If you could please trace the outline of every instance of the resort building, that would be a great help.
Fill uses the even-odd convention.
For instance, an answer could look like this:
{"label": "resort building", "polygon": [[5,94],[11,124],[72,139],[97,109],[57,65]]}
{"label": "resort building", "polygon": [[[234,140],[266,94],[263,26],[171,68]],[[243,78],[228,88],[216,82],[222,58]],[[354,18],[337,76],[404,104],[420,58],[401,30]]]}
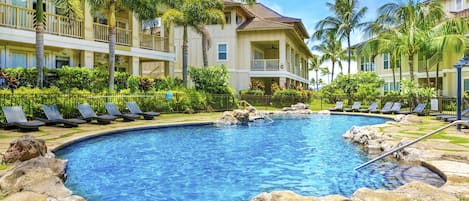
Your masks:
{"label": "resort building", "polygon": [[[55,5],[53,0],[44,0],[46,23],[44,39],[45,49],[45,56],[44,65],[48,68],[59,68],[63,66],[102,67],[108,67],[109,38],[107,21],[106,16],[98,12],[92,14],[90,5],[83,0],[83,19],[67,19]],[[116,71],[124,71],[137,75],[148,74],[159,68],[164,69],[168,74],[170,63],[176,59],[170,35],[163,32],[158,19],[151,20],[143,22],[137,18],[135,14],[125,9],[118,9],[117,15],[116,58]],[[36,66],[34,16],[36,4],[36,0],[0,0],[0,67],[31,67]]]}
{"label": "resort building", "polygon": [[[435,87],[438,81],[438,94],[444,96],[456,96],[456,70],[453,65],[464,55],[459,55],[448,53],[443,56],[442,61],[438,62],[436,58],[437,57],[425,58],[420,54],[415,54],[413,63],[414,67],[414,73],[416,82],[421,86],[427,86],[427,76],[425,66],[428,65],[430,82],[430,87]],[[385,84],[383,88],[383,93],[394,90],[393,81],[393,76],[389,54],[382,54],[378,55],[357,55],[357,63],[358,71],[371,71],[376,73],[385,80]],[[462,0],[441,0],[448,17],[469,17],[469,2]],[[398,68],[395,69],[396,83],[398,89],[400,86],[399,77],[402,70],[402,80],[410,80],[410,78],[407,55],[401,55],[400,59],[398,59],[396,63]],[[463,81],[464,91],[469,91],[469,68],[463,68]],[[437,74],[437,64],[439,64],[438,80],[436,80]]]}
{"label": "resort building", "polygon": [[[223,29],[221,25],[214,24],[206,26],[210,35],[212,47],[208,51],[208,65],[222,65],[228,68],[231,79],[231,86],[238,91],[249,88],[250,83],[260,81],[264,83],[266,93],[270,93],[272,83],[276,83],[281,87],[291,88],[299,86],[307,88],[308,80],[308,60],[313,56],[304,41],[309,36],[301,20],[284,16],[260,3],[253,5],[247,5],[231,0],[225,0],[225,12],[226,25]],[[189,66],[199,67],[203,66],[202,43],[202,36],[189,27]],[[183,31],[182,27],[175,27],[175,42],[177,57],[173,73],[180,78],[182,71],[182,41]]]}

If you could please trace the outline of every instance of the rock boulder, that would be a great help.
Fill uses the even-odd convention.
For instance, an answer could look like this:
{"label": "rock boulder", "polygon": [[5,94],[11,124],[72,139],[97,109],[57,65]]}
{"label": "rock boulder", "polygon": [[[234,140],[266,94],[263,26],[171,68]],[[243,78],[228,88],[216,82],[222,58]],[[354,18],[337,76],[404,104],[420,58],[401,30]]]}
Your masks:
{"label": "rock boulder", "polygon": [[26,161],[33,158],[46,155],[47,151],[47,148],[44,140],[40,139],[36,139],[34,136],[28,135],[24,135],[19,138],[11,142],[9,147],[3,157],[2,161],[5,163],[13,163],[19,161],[19,162]]}

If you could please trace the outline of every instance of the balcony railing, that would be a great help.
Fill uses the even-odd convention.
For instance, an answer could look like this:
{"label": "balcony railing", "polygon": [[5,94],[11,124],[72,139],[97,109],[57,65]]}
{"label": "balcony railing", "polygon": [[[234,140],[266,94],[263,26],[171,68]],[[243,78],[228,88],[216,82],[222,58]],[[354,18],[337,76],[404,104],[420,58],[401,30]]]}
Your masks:
{"label": "balcony railing", "polygon": [[[13,28],[34,31],[34,20],[35,10],[33,9],[21,7],[4,3],[0,3],[0,26],[12,27]],[[63,36],[79,38],[83,38],[83,21],[78,19],[71,20],[71,19],[66,17],[50,13],[45,13],[46,19],[45,33]]]}
{"label": "balcony railing", "polygon": [[279,71],[279,59],[255,59],[251,61],[251,70],[254,71]]}
{"label": "balcony railing", "polygon": [[454,12],[450,12],[456,17],[465,18],[469,18],[469,9],[463,9],[465,10]]}
{"label": "balcony railing", "polygon": [[165,52],[169,51],[168,46],[168,39],[164,37],[162,37],[155,35],[140,33],[140,47],[144,49],[148,49],[158,51],[165,51]]}
{"label": "balcony railing", "polygon": [[[109,26],[104,24],[94,23],[95,42],[96,41],[105,42],[109,42]],[[116,33],[116,44],[120,45],[129,46],[131,45],[131,41],[132,31],[127,29],[117,28]]]}

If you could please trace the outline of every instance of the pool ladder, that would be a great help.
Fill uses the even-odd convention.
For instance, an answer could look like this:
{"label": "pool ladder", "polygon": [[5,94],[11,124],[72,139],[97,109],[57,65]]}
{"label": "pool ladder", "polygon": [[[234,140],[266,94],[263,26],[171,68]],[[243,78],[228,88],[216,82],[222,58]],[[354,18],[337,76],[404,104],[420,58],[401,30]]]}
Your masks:
{"label": "pool ladder", "polygon": [[459,121],[455,121],[447,125],[433,131],[410,142],[403,145],[399,147],[397,147],[389,151],[384,153],[377,157],[373,159],[354,168],[354,170],[358,170],[371,164],[383,158],[392,154],[393,153],[412,145],[418,142],[434,135],[452,126],[458,125],[462,125],[469,126],[469,122],[468,121],[458,120]]}

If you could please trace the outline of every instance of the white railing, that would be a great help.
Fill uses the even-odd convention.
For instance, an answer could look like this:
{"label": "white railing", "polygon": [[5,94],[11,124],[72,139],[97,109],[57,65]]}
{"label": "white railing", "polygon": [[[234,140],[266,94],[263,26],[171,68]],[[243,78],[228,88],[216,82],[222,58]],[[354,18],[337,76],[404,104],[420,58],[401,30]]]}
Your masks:
{"label": "white railing", "polygon": [[277,71],[281,70],[278,68],[280,67],[279,63],[279,59],[255,59],[251,61],[251,70],[254,71]]}
{"label": "white railing", "polygon": [[168,38],[162,37],[155,35],[150,34],[140,33],[140,47],[144,49],[156,50],[157,51],[162,51],[166,52],[169,51],[168,46]]}
{"label": "white railing", "polygon": [[[4,26],[13,28],[18,29],[22,29],[31,31],[35,31],[34,24],[35,9],[26,8],[4,3],[0,3],[0,26]],[[46,19],[45,33],[63,36],[79,38],[83,38],[83,21],[79,19],[71,19],[64,16],[54,14],[50,13],[45,13]]]}
{"label": "white railing", "polygon": [[[105,42],[109,42],[109,26],[104,24],[94,23],[95,42],[96,41]],[[131,45],[131,41],[132,31],[127,29],[117,28],[116,35],[116,44],[120,45],[129,46]]]}

